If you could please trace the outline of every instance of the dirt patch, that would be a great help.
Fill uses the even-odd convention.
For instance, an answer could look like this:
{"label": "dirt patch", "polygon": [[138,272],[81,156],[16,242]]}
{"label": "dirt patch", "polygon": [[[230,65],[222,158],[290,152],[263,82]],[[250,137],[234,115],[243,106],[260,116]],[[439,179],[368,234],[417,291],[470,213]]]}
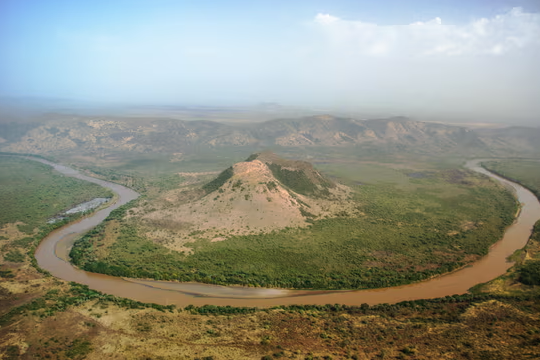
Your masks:
{"label": "dirt patch", "polygon": [[211,177],[217,175],[215,174],[219,174],[219,172],[215,171],[212,171],[208,172],[182,172],[176,173],[180,176],[184,178],[184,182],[180,185],[183,186],[187,186],[199,183],[205,180],[207,180]]}
{"label": "dirt patch", "polygon": [[461,229],[464,231],[468,231],[476,229],[481,223],[477,223],[472,221],[466,221],[461,224]]}
{"label": "dirt patch", "polygon": [[95,249],[96,254],[99,258],[103,258],[108,256],[109,252],[109,248],[115,243],[119,230],[119,223],[115,220],[111,220],[113,221],[108,221],[102,238],[97,245]]}
{"label": "dirt patch", "polygon": [[374,251],[370,253],[370,255],[376,258],[385,258],[390,257],[395,254],[394,253],[390,251],[387,251],[382,250],[378,251]]}
{"label": "dirt patch", "polygon": [[446,170],[442,172],[441,173],[442,177],[448,182],[452,184],[469,185],[473,185],[473,183],[469,178],[471,175],[468,171],[464,170],[456,169],[452,169],[450,170]]}
{"label": "dirt patch", "polygon": [[[28,235],[20,231],[18,228],[19,225],[25,225],[25,223],[18,221],[17,222],[4,225],[5,226],[0,229],[0,236],[7,239],[7,240],[11,241],[15,240],[28,236]],[[0,244],[4,243],[2,242],[4,241],[0,240]]]}
{"label": "dirt patch", "polygon": [[424,265],[415,265],[414,267],[415,271],[419,271],[434,270],[439,268],[441,266],[437,264],[426,264]]}
{"label": "dirt patch", "polygon": [[484,223],[481,222],[465,221],[460,224],[460,231],[456,230],[449,231],[446,235],[453,236],[454,236],[462,232],[464,232],[474,230],[478,228]]}
{"label": "dirt patch", "polygon": [[281,184],[275,177],[267,165],[256,158],[255,160],[238,163],[233,166],[233,175],[218,188],[204,196],[199,193],[197,199],[192,196],[197,192],[176,190],[167,193],[165,198],[148,203],[136,213],[141,215],[146,237],[173,250],[185,252],[187,243],[201,239],[205,239],[213,242],[222,241],[234,235],[258,234],[288,227],[308,227],[311,220],[340,216],[362,216],[357,204],[350,199],[351,190],[345,186],[337,185],[329,189],[329,197],[316,199],[295,193]]}

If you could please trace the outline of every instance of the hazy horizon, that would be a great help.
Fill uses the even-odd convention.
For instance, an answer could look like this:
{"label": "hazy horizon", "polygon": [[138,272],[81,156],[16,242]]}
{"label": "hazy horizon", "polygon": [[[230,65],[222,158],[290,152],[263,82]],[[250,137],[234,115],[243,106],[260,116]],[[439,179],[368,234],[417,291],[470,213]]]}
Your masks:
{"label": "hazy horizon", "polygon": [[266,102],[274,102],[287,106],[358,112],[383,112],[396,115],[417,116],[437,114],[451,118],[539,125],[540,104],[540,2],[532,0],[456,1],[383,1],[376,4],[365,1],[298,1],[292,2],[202,1],[194,3],[164,0],[154,1],[55,1],[40,2],[7,0],[0,3],[0,46],[4,55],[0,63],[0,96],[61,98],[99,102],[134,104],[185,104],[246,106]]}

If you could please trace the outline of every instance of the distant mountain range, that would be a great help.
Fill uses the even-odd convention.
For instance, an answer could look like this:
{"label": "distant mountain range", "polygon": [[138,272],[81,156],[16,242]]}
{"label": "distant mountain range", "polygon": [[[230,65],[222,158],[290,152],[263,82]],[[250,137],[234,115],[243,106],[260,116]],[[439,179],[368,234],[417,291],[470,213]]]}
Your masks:
{"label": "distant mountain range", "polygon": [[232,125],[209,121],[189,121],[165,119],[82,116],[59,114],[46,114],[38,121],[31,123],[4,122],[0,124],[0,150],[5,151],[42,154],[68,150],[89,153],[100,151],[128,151],[132,152],[191,153],[201,148],[246,147],[256,150],[274,146],[291,147],[316,147],[384,146],[404,150],[443,153],[448,152],[484,154],[493,153],[520,154],[540,153],[540,128],[514,127],[495,129],[474,129],[458,126],[416,121],[402,117],[368,120],[359,120],[326,115],[287,119],[279,119],[256,123]]}

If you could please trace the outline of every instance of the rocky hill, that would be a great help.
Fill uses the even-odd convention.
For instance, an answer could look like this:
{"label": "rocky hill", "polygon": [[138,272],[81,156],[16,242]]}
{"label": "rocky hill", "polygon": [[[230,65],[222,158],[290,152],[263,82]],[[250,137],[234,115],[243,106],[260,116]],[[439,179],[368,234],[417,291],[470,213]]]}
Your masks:
{"label": "rocky hill", "polygon": [[237,163],[224,171],[213,180],[202,187],[204,191],[200,199],[181,204],[176,200],[183,197],[183,193],[177,193],[177,197],[166,194],[167,202],[161,204],[161,208],[147,212],[143,209],[137,210],[143,213],[142,219],[146,225],[148,237],[173,249],[188,251],[188,243],[197,238],[205,238],[215,241],[227,240],[228,235],[260,233],[288,227],[305,227],[317,219],[340,216],[356,216],[360,214],[351,196],[349,188],[326,179],[307,162],[286,160],[267,152],[250,156],[246,161]]}
{"label": "rocky hill", "polygon": [[346,146],[362,144],[370,144],[374,145],[389,144],[416,146],[420,144],[427,146],[432,146],[439,150],[450,147],[460,147],[464,145],[468,147],[484,147],[483,143],[479,140],[474,131],[462,127],[414,121],[403,117],[399,117],[387,119],[359,120],[329,116],[315,116],[306,118],[273,120],[253,126],[251,130],[254,137],[271,144],[276,144],[284,146]]}
{"label": "rocky hill", "polygon": [[493,151],[506,152],[510,151],[527,152],[540,152],[540,129],[520,127],[493,130],[471,129],[458,126],[416,121],[402,117],[368,120],[360,120],[330,116],[314,116],[291,119],[277,119],[260,123],[232,125],[209,121],[188,121],[167,119],[82,116],[59,114],[47,114],[35,122],[23,125],[15,123],[2,123],[0,130],[0,150],[4,151],[41,154],[70,151],[87,154],[125,151],[141,153],[155,152],[188,154],[203,149],[216,149],[233,146],[256,151],[271,146],[294,147],[316,147],[384,146],[393,149],[430,153],[446,153],[451,152],[476,155],[486,155]]}
{"label": "rocky hill", "polygon": [[522,127],[515,126],[511,127],[498,129],[480,129],[476,131],[480,139],[491,149],[498,149],[519,155],[522,153],[538,153],[540,150],[540,128]]}

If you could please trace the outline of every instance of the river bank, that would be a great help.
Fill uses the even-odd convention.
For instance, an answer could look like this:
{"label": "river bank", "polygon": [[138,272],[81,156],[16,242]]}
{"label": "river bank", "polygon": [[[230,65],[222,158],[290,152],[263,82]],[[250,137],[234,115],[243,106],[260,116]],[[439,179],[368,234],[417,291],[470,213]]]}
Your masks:
{"label": "river bank", "polygon": [[540,217],[540,204],[534,194],[517,184],[494,175],[480,166],[481,159],[468,161],[466,167],[477,172],[482,173],[514,189],[517,198],[523,204],[522,209],[513,225],[508,228],[503,238],[492,247],[488,255],[467,268],[419,283],[390,288],[372,290],[326,291],[306,291],[218,286],[205,284],[171,282],[122,278],[86,272],[76,268],[65,260],[67,248],[66,243],[97,225],[106,218],[112,210],[138,197],[137,193],[120,185],[86,176],[70,168],[40,159],[34,159],[51,166],[65,175],[93,182],[110,189],[118,194],[118,202],[77,223],[71,224],[52,233],[40,244],[35,255],[39,265],[57,277],[87,285],[91,288],[105,293],[141,301],[168,305],[172,304],[180,306],[204,304],[255,307],[266,307],[279,305],[339,303],[349,305],[392,303],[409,300],[433,298],[466,293],[468,289],[477,284],[488,281],[504,273],[512,265],[505,260],[509,255],[526,244],[533,226]]}

